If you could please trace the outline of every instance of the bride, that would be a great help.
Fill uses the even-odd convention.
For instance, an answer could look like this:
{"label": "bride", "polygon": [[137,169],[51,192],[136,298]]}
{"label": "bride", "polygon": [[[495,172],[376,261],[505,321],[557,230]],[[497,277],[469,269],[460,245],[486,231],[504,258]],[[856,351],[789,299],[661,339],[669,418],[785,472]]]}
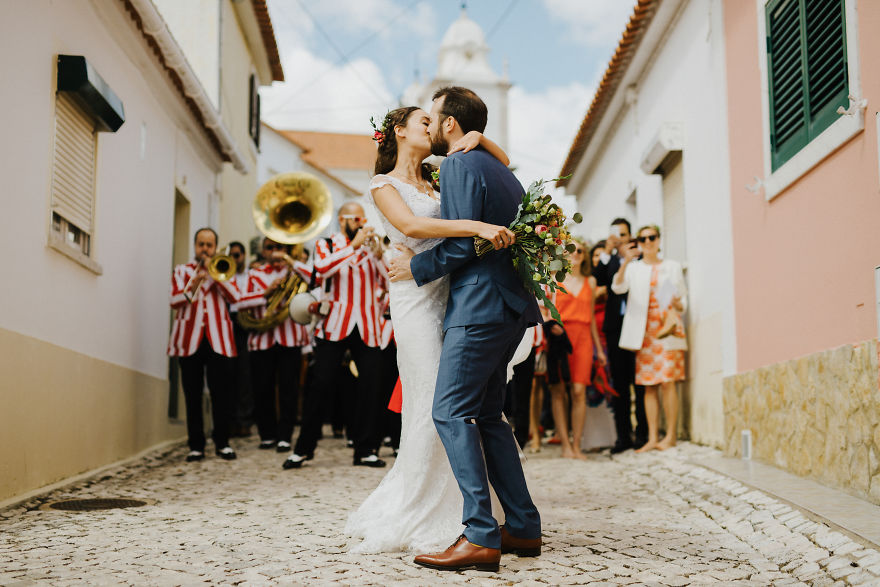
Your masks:
{"label": "bride", "polygon": [[[431,411],[443,336],[442,326],[449,293],[448,276],[418,287],[413,280],[390,283],[390,302],[403,395],[400,449],[394,465],[375,490],[349,518],[344,531],[362,541],[353,548],[353,552],[368,553],[407,550],[427,552],[448,546],[464,530],[461,522],[463,499],[431,417]],[[434,247],[445,237],[479,236],[493,242],[496,249],[509,246],[514,236],[507,228],[470,220],[445,220],[440,218],[440,199],[431,182],[432,166],[421,163],[431,152],[428,113],[416,107],[404,107],[389,112],[375,137],[379,145],[374,177],[370,184],[370,195],[392,244],[401,244],[418,253]],[[505,153],[494,143],[474,130],[451,148],[450,152],[468,151],[480,145],[506,165],[510,162]]]}

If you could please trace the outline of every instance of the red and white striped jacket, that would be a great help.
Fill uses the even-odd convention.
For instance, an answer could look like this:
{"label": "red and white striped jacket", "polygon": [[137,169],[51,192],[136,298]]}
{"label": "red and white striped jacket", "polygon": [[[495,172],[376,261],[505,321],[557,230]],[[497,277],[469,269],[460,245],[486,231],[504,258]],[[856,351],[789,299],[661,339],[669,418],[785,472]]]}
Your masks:
{"label": "red and white striped jacket", "polygon": [[176,311],[168,347],[168,355],[182,357],[193,355],[198,349],[205,335],[215,353],[234,358],[237,354],[234,339],[232,324],[226,303],[237,303],[240,298],[240,293],[234,281],[218,282],[209,277],[204,280],[190,303],[184,294],[184,289],[196,272],[197,263],[192,262],[175,267],[171,281],[170,304]]}
{"label": "red and white striped jacket", "polygon": [[[239,306],[240,310],[253,308],[255,318],[262,318],[265,314],[267,300],[264,296],[265,290],[277,279],[287,277],[289,268],[285,265],[277,266],[270,264],[264,264],[249,270],[247,290],[242,296]],[[252,351],[260,351],[269,349],[276,344],[286,347],[300,347],[308,345],[310,341],[309,333],[306,326],[296,323],[288,316],[282,323],[270,330],[263,332],[250,332],[248,339],[248,348]]]}
{"label": "red and white striped jacket", "polygon": [[387,289],[387,267],[384,261],[375,257],[365,246],[355,251],[344,234],[338,233],[332,236],[333,251],[325,239],[316,240],[314,269],[322,282],[329,281],[330,288],[324,299],[329,302],[329,314],[316,325],[315,336],[328,341],[342,341],[357,327],[366,346],[385,348],[390,340],[390,330],[383,317],[384,305],[379,296]]}

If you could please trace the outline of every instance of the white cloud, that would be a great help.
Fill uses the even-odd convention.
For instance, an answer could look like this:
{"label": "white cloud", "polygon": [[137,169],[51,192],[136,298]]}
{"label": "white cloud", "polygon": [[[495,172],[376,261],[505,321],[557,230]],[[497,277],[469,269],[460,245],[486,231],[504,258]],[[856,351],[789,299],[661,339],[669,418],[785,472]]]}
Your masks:
{"label": "white cloud", "polygon": [[336,66],[303,48],[295,48],[284,55],[283,65],[286,72],[296,72],[296,76],[288,75],[289,82],[262,89],[262,118],[270,125],[283,129],[315,130],[330,132],[353,132],[370,134],[369,117],[384,113],[395,102],[388,88],[382,71],[373,61],[366,59],[357,59],[341,66]]}
{"label": "white cloud", "polygon": [[525,186],[539,178],[550,179],[557,177],[593,96],[594,89],[579,82],[563,86],[551,87],[539,93],[530,93],[516,86],[511,89],[509,96],[510,159],[517,168],[516,175]]}
{"label": "white cloud", "polygon": [[570,39],[588,46],[599,47],[613,46],[616,41],[620,39],[628,21],[634,10],[635,0],[544,0],[544,4],[552,18],[567,25]]}

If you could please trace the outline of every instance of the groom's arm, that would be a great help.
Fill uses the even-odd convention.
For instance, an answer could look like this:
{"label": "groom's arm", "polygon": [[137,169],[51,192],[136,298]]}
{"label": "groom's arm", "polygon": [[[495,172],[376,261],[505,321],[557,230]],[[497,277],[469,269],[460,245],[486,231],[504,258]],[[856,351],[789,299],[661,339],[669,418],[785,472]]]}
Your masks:
{"label": "groom's arm", "polygon": [[[483,187],[479,179],[458,156],[449,156],[440,168],[440,184],[442,188],[441,214],[443,219],[465,219],[478,220],[482,217],[483,195]],[[413,257],[409,265],[414,279],[419,286],[432,281],[450,273],[476,257],[473,237],[454,237],[446,239],[436,246]]]}

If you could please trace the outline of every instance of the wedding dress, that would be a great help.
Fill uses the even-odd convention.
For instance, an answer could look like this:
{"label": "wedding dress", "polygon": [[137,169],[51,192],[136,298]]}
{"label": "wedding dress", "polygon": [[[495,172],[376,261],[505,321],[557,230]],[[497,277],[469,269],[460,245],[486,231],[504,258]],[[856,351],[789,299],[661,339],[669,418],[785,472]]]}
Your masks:
{"label": "wedding dress", "polygon": [[[443,337],[442,326],[449,294],[449,279],[445,277],[419,287],[411,280],[390,283],[390,302],[403,395],[400,449],[394,464],[378,486],[355,512],[351,514],[346,525],[346,533],[362,541],[353,547],[353,552],[368,553],[408,550],[427,552],[445,548],[465,529],[461,522],[463,500],[443,446],[433,423],[431,412]],[[440,218],[440,202],[411,185],[387,175],[376,175],[371,182],[370,189],[392,184],[415,216]],[[403,244],[418,253],[436,246],[443,239],[417,239],[406,237],[383,216],[377,206],[377,211],[392,245]]]}

